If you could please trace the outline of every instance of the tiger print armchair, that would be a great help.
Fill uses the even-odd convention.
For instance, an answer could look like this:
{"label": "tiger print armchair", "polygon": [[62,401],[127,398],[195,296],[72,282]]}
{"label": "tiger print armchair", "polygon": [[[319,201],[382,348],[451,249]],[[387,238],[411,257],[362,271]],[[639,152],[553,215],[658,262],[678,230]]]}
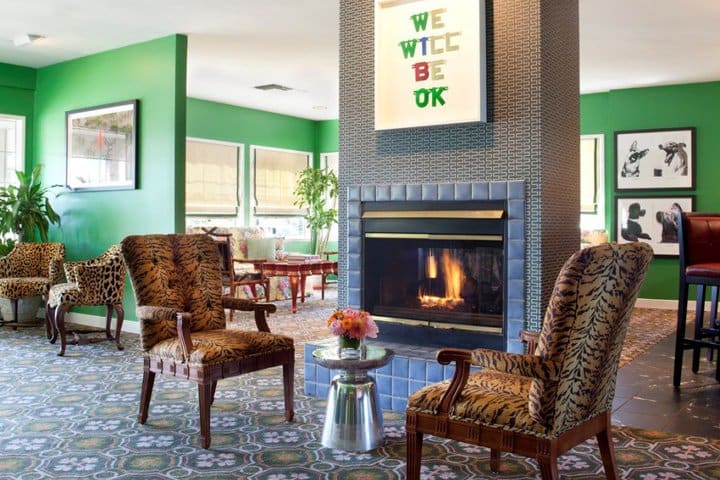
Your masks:
{"label": "tiger print armchair", "polygon": [[[294,415],[293,403],[294,345],[292,338],[270,332],[265,317],[276,310],[275,305],[222,296],[222,285],[217,246],[209,235],[199,234],[127,236],[121,243],[122,251],[130,276],[137,305],[137,315],[140,323],[141,347],[144,353],[144,370],[139,413],[139,423],[146,423],[155,374],[159,373],[193,381],[198,384],[201,435],[203,448],[209,448],[211,442],[210,429],[210,410],[218,380],[280,365],[283,369],[285,419],[290,422]],[[225,308],[253,312],[258,332],[226,328]]]}
{"label": "tiger print armchair", "polygon": [[[644,243],[604,244],[582,250],[571,257],[564,265],[557,279],[533,354],[517,354],[481,349],[474,350],[446,349],[438,351],[437,358],[440,364],[456,363],[453,380],[426,386],[413,394],[408,401],[406,420],[407,442],[407,479],[420,479],[423,434],[430,434],[490,448],[490,468],[497,473],[502,451],[533,457],[537,460],[543,479],[558,479],[557,457],[593,435],[597,438],[607,479],[618,478],[611,437],[611,411],[620,354],[632,309],[652,255],[652,248]],[[480,367],[479,371],[470,374],[471,365]]]}
{"label": "tiger print armchair", "polygon": [[[46,306],[46,318],[51,335],[50,342],[55,343],[59,335],[61,346],[58,355],[63,357],[68,342],[66,338],[65,315],[73,306],[106,306],[106,324],[103,330],[92,329],[76,330],[72,331],[73,339],[70,343],[77,344],[93,343],[106,340],[115,341],[118,350],[124,350],[120,338],[124,317],[123,300],[126,270],[119,245],[114,245],[97,258],[85,261],[64,263],[64,269],[67,282],[55,285],[50,289]],[[80,337],[80,334],[95,333],[104,333],[105,337]],[[113,311],[117,318],[114,336],[111,330]]]}
{"label": "tiger print armchair", "polygon": [[8,298],[12,304],[13,318],[0,320],[0,325],[11,323],[16,330],[18,323],[18,302],[20,298],[37,296],[46,297],[52,285],[62,282],[63,275],[62,271],[65,254],[65,245],[61,243],[37,243],[21,242],[16,244],[13,250],[7,255],[0,259],[0,297]]}

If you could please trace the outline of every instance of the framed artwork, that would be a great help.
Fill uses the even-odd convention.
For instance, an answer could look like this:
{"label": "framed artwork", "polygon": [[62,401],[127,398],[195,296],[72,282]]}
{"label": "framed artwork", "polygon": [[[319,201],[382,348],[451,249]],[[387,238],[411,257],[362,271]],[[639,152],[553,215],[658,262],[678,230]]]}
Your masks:
{"label": "framed artwork", "polygon": [[644,190],[695,189],[695,127],[615,132],[615,191]]}
{"label": "framed artwork", "polygon": [[375,40],[375,69],[374,98],[375,130],[382,130],[487,121],[486,99],[487,92],[485,0],[374,0]]}
{"label": "framed artwork", "polygon": [[616,197],[615,240],[621,244],[636,241],[646,242],[652,246],[656,256],[675,256],[679,255],[678,230],[678,215],[681,211],[688,212],[694,209],[695,196],[688,196]]}
{"label": "framed artwork", "polygon": [[66,112],[67,155],[66,160],[66,185],[73,190],[112,190],[136,188],[138,113],[138,100],[121,102]]}

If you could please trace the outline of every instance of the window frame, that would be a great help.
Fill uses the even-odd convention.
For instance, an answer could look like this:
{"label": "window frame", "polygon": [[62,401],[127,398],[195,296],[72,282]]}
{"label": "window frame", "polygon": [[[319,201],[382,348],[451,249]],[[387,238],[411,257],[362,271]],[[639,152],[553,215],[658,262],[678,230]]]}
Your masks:
{"label": "window frame", "polygon": [[[15,154],[15,167],[14,171],[25,171],[26,167],[26,157],[25,159],[26,148],[25,144],[27,140],[26,133],[26,123],[27,121],[25,116],[19,115],[0,113],[0,119],[7,120],[15,122],[15,138],[16,147]],[[5,177],[5,182],[0,181],[0,185],[18,185],[18,180],[16,176],[11,176],[9,180]]]}
{"label": "window frame", "polygon": [[[606,230],[606,217],[605,172],[605,135],[601,133],[597,134],[582,134],[579,139],[591,139],[595,140],[596,150],[595,149],[596,159],[595,177],[596,181],[596,213],[586,213],[580,212],[580,224],[581,230]],[[582,169],[580,169],[580,175],[582,175]],[[581,178],[579,184],[582,185]],[[581,157],[578,157],[579,162]]]}

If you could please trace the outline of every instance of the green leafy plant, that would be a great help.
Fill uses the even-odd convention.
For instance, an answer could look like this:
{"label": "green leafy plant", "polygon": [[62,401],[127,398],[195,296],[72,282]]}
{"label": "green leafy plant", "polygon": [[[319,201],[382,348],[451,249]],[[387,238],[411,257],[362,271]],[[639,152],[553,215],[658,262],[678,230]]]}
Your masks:
{"label": "green leafy plant", "polygon": [[0,221],[4,229],[15,234],[18,241],[35,238],[36,231],[42,242],[48,242],[48,232],[50,224],[60,225],[60,217],[52,207],[46,195],[52,187],[43,187],[40,179],[41,165],[37,165],[29,175],[19,171],[15,171],[20,184],[0,187]]}
{"label": "green leafy plant", "polygon": [[326,250],[331,227],[337,220],[338,211],[335,207],[338,193],[338,180],[336,175],[330,168],[318,169],[309,167],[300,172],[298,183],[294,194],[298,199],[293,203],[302,208],[307,208],[307,213],[303,216],[313,233],[314,252],[320,254]]}

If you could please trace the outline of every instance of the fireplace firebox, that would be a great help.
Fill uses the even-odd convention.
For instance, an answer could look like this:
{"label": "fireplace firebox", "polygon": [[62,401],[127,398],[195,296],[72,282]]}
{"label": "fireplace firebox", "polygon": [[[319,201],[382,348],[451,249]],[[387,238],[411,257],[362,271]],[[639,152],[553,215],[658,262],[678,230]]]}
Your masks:
{"label": "fireplace firebox", "polygon": [[477,201],[459,202],[421,201],[417,202],[374,202],[363,205],[362,220],[363,238],[362,259],[362,305],[380,324],[383,340],[419,345],[469,348],[480,347],[504,349],[506,290],[505,201]]}

